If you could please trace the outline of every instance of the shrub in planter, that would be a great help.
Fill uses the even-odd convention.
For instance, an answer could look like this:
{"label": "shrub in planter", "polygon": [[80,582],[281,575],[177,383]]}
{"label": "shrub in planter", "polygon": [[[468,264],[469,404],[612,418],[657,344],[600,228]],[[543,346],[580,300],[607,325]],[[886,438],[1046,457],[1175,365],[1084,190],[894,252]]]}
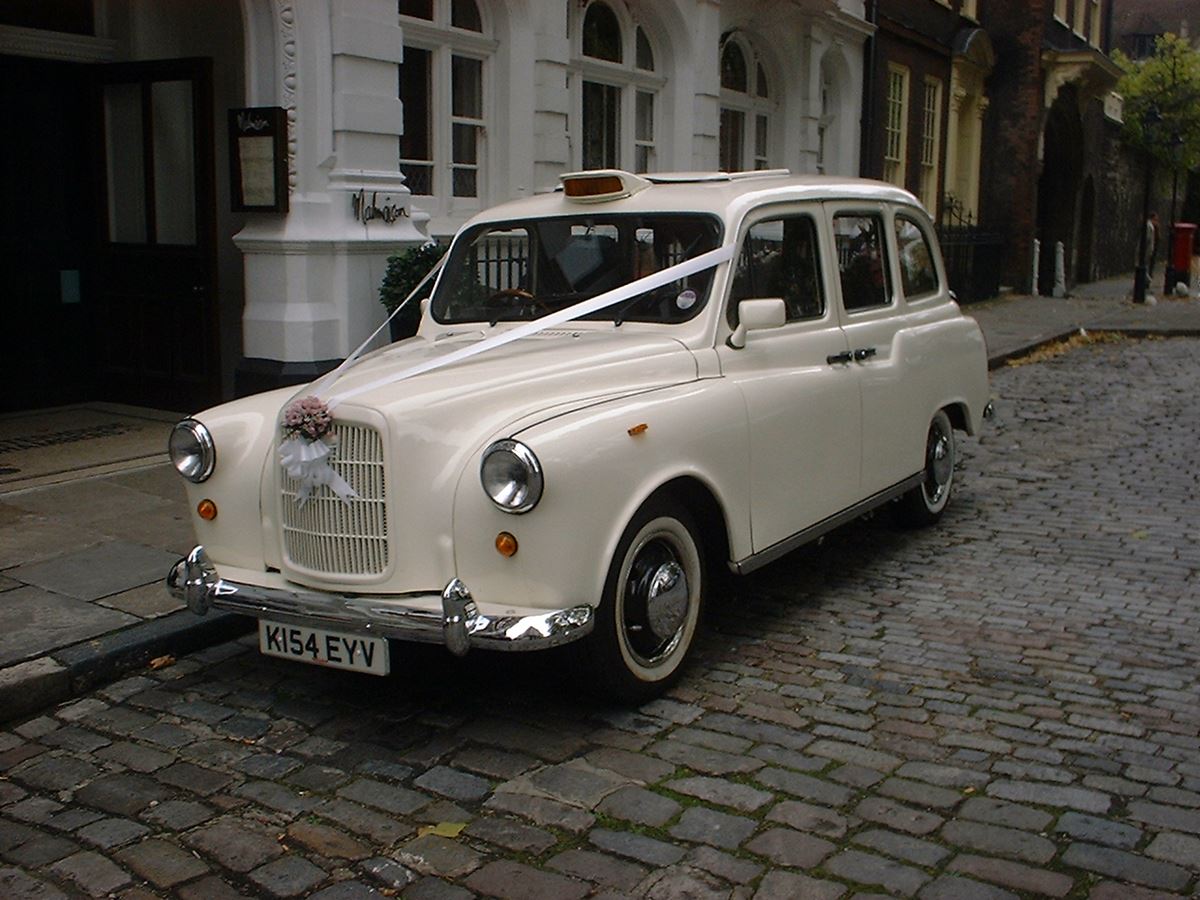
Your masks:
{"label": "shrub in planter", "polygon": [[[441,258],[446,249],[433,240],[421,245],[413,246],[398,254],[389,257],[385,274],[380,289],[380,300],[390,315],[401,303]],[[392,341],[412,336],[416,333],[420,319],[420,301],[429,295],[432,282],[389,322]]]}

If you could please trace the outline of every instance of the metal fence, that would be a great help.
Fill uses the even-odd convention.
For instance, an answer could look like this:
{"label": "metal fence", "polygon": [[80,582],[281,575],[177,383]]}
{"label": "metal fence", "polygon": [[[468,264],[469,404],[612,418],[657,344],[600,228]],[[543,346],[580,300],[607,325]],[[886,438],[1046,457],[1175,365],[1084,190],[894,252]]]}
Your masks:
{"label": "metal fence", "polygon": [[938,237],[947,271],[950,287],[962,302],[971,302],[995,297],[999,293],[1005,240],[1002,233],[981,229],[971,211],[952,195],[947,194],[944,199],[941,215],[937,227]]}

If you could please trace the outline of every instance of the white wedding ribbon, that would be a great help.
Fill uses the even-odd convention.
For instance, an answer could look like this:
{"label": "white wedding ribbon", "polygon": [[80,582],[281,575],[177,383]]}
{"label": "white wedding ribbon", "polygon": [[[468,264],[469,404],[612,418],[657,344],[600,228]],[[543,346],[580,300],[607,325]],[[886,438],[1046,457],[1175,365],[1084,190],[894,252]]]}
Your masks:
{"label": "white wedding ribbon", "polygon": [[329,458],[335,449],[319,439],[312,441],[298,437],[292,437],[283,441],[279,447],[280,461],[289,476],[297,480],[300,486],[297,495],[297,507],[302,508],[313,492],[322,485],[327,486],[345,503],[357,496],[356,492],[330,465]]}
{"label": "white wedding ribbon", "polygon": [[[331,411],[340,403],[350,398],[478,355],[619,303],[686,277],[717,266],[732,258],[735,248],[730,245],[715,249],[570,306],[503,332],[480,342],[423,362],[356,387],[333,395],[327,405]],[[318,393],[335,380],[327,376],[314,388],[313,393]],[[330,375],[336,376],[348,366],[344,363]],[[360,347],[346,362],[357,358],[364,347]]]}

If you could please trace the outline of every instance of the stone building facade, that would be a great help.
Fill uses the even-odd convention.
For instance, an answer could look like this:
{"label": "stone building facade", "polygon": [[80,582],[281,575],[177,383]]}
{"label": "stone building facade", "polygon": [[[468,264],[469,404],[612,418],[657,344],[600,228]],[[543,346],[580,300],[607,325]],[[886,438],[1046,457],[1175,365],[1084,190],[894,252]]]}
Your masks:
{"label": "stone building facade", "polygon": [[[389,254],[432,236],[446,236],[481,207],[552,187],[562,171],[600,165],[652,171],[771,167],[858,174],[863,45],[871,31],[860,0],[318,0],[54,0],[0,6],[0,92],[31,117],[6,149],[30,177],[9,189],[0,229],[0,254],[22,292],[23,327],[48,337],[35,347],[10,348],[17,390],[5,405],[20,407],[98,398],[183,410],[275,384],[306,380],[346,356],[383,318],[376,294]],[[244,184],[232,184],[230,154],[242,162],[243,145],[229,135],[229,110],[283,110],[282,172],[286,211],[245,210]],[[27,373],[57,372],[50,384]]]}

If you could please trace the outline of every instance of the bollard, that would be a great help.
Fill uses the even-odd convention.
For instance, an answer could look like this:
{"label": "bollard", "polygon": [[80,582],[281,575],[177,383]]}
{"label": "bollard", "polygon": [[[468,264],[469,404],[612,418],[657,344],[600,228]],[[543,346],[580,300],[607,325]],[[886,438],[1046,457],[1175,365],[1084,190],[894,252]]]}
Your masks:
{"label": "bollard", "polygon": [[1067,293],[1065,281],[1065,247],[1063,241],[1058,241],[1055,245],[1055,279],[1053,291],[1053,296],[1059,298],[1065,297]]}
{"label": "bollard", "polygon": [[1039,296],[1040,258],[1040,240],[1035,238],[1033,242],[1032,269],[1032,281],[1031,296]]}

